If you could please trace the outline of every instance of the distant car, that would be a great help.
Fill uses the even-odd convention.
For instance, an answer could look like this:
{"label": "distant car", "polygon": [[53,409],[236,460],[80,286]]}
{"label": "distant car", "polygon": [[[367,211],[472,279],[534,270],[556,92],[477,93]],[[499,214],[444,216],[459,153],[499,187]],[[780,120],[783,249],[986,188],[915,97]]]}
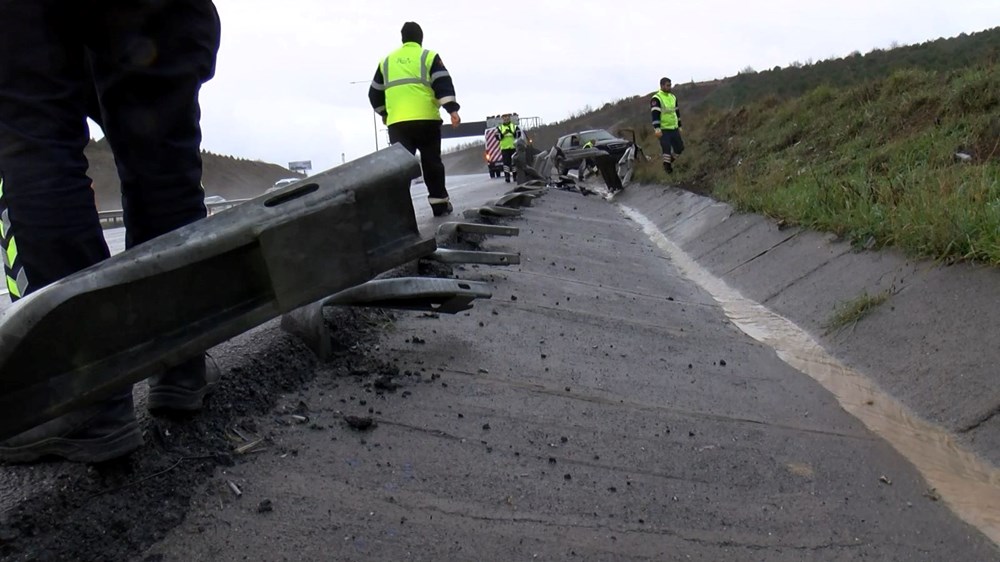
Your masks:
{"label": "distant car", "polygon": [[275,182],[274,185],[266,190],[265,193],[270,193],[300,181],[304,178],[284,178]]}
{"label": "distant car", "polygon": [[569,170],[579,167],[583,158],[577,157],[575,153],[582,152],[588,142],[593,141],[593,147],[603,150],[613,156],[619,158],[624,155],[633,143],[627,140],[618,137],[603,129],[592,129],[564,135],[558,139],[555,145],[559,156],[559,173],[563,175],[567,174]]}

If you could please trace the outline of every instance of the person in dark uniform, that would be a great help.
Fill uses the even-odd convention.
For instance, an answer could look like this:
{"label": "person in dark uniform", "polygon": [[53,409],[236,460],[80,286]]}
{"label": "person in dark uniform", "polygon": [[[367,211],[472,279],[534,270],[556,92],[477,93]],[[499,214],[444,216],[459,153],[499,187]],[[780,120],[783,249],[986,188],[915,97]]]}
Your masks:
{"label": "person in dark uniform", "polygon": [[[90,138],[86,117],[100,124],[112,149],[121,182],[127,248],[206,217],[202,176],[199,90],[213,76],[220,37],[220,21],[212,0],[74,0],[0,0],[0,21],[8,24],[0,35],[0,238],[3,254],[5,285],[13,301],[109,257],[91,186],[84,150]],[[51,455],[82,462],[100,462],[125,455],[144,443],[133,411],[131,386],[106,399],[60,417],[0,443],[0,461],[29,462]],[[197,410],[219,375],[214,363],[204,353],[150,378],[149,406],[154,411]]]}
{"label": "person in dark uniform", "polygon": [[452,126],[457,128],[461,121],[452,78],[438,54],[422,47],[423,30],[416,22],[406,22],[401,29],[402,46],[385,57],[377,67],[368,95],[372,108],[380,115],[387,126],[391,143],[400,143],[413,154],[420,152],[423,177],[429,194],[428,201],[435,217],[449,214],[454,210],[446,188],[445,168],[441,158],[441,123],[440,108],[444,108],[450,116]]}

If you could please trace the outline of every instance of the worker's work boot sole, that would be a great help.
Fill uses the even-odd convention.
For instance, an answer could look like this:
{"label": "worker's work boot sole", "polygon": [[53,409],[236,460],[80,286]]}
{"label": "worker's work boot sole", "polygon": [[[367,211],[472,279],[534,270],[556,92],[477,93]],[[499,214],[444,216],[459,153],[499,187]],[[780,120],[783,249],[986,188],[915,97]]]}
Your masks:
{"label": "worker's work boot sole", "polygon": [[199,411],[203,406],[205,398],[214,390],[220,377],[220,370],[211,355],[205,355],[185,362],[161,374],[150,378],[147,408],[154,413],[187,412]]}
{"label": "worker's work boot sole", "polygon": [[130,387],[127,394],[62,416],[16,436],[0,444],[0,461],[7,463],[29,463],[52,457],[56,457],[75,462],[99,463],[125,456],[143,445],[142,432],[134,414]]}
{"label": "worker's work boot sole", "polygon": [[453,205],[449,202],[444,203],[437,203],[431,205],[433,215],[437,217],[449,215],[453,212]]}

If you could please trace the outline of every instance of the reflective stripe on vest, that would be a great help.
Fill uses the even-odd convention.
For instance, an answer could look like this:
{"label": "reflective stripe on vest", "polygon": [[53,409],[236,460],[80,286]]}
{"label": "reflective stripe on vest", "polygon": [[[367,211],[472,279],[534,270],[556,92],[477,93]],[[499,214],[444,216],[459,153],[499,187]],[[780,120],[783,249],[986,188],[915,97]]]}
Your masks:
{"label": "reflective stripe on vest", "polygon": [[5,284],[13,300],[22,297],[27,287],[27,278],[18,260],[17,244],[12,232],[8,209],[3,196],[4,178],[0,174],[0,246],[2,246],[2,259],[5,276]]}
{"label": "reflective stripe on vest", "polygon": [[666,93],[659,89],[654,96],[660,101],[660,128],[669,130],[678,128],[678,119],[676,111],[676,97],[671,93]]}
{"label": "reflective stripe on vest", "polygon": [[436,55],[434,51],[423,49],[418,43],[408,42],[385,58],[381,64],[381,70],[384,82],[387,118],[386,124],[391,125],[398,122],[420,120],[441,120],[438,103],[431,86],[430,67]]}
{"label": "reflective stripe on vest", "polygon": [[516,125],[512,123],[505,124],[501,123],[498,128],[501,136],[500,143],[500,148],[503,150],[515,148],[515,133]]}

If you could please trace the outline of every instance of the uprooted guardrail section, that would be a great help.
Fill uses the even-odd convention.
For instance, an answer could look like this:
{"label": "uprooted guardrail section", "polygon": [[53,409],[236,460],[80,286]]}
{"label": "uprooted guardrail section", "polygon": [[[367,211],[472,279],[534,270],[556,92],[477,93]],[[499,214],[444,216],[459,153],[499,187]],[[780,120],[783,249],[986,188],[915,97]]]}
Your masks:
{"label": "uprooted guardrail section", "polygon": [[[492,296],[486,284],[422,278],[369,281],[379,274],[421,258],[440,262],[509,265],[519,263],[519,254],[438,248],[436,240],[420,238],[409,191],[411,180],[420,174],[416,159],[399,145],[271,194],[264,195],[150,241],[28,295],[0,314],[0,439],[49,420],[145,378],[282,314],[282,325],[299,336],[322,358],[324,354],[322,307],[340,305],[434,310],[450,314],[470,307],[473,300]],[[512,217],[543,191],[521,186],[485,206],[465,211],[469,217]],[[519,232],[514,227],[454,222],[440,225],[436,237],[445,243],[464,234],[513,236]]]}
{"label": "uprooted guardrail section", "polygon": [[[492,293],[485,283],[449,279],[404,277],[400,278],[374,280],[340,292],[320,301],[307,305],[285,314],[282,318],[282,327],[305,343],[319,359],[325,361],[332,358],[331,336],[324,318],[323,309],[332,306],[356,306],[428,311],[438,313],[453,314],[470,308],[473,300],[492,297]],[[439,248],[420,259],[447,264],[471,264],[508,266],[520,263],[520,255],[515,253],[446,248],[453,242],[459,242],[464,235],[479,237],[490,236],[517,236],[520,230],[516,227],[468,222],[446,222],[438,226],[435,236]],[[543,194],[543,190],[523,185],[497,199],[479,207],[467,209],[463,214],[470,219],[518,217],[521,213],[519,207],[531,205],[533,200]]]}
{"label": "uprooted guardrail section", "polygon": [[0,314],[0,439],[37,425],[84,404],[106,397],[117,388],[143,379],[279,315],[364,282],[389,269],[436,251],[435,240],[420,238],[409,190],[411,179],[419,175],[418,161],[401,146],[395,146],[313,177],[294,188],[262,196],[147,242],[29,295]]}

